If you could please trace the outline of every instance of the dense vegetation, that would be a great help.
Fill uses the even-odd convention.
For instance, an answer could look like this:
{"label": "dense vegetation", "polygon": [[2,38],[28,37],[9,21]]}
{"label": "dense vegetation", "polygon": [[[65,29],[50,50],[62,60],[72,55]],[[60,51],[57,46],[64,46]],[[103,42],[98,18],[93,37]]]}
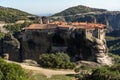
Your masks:
{"label": "dense vegetation", "polygon": [[27,80],[27,79],[26,75],[24,71],[21,67],[22,66],[16,65],[18,64],[8,63],[6,62],[0,58],[0,80]]}
{"label": "dense vegetation", "polygon": [[116,65],[120,64],[120,56],[117,54],[109,53],[109,56],[114,58],[114,65]]}
{"label": "dense vegetation", "polygon": [[[86,75],[85,78],[84,76],[82,80],[120,80],[120,65],[116,65],[118,66],[107,67],[107,66],[105,67],[101,67],[93,70],[92,74],[90,75]],[[80,78],[80,80],[81,80],[81,79]]]}
{"label": "dense vegetation", "polygon": [[40,55],[39,62],[39,64],[43,67],[47,68],[51,68],[64,69],[73,69],[75,66],[75,64],[71,62],[70,63],[70,58],[67,54],[61,53],[57,53],[55,54],[44,54]]}
{"label": "dense vegetation", "polygon": [[3,27],[5,28],[11,32],[13,34],[19,32],[21,32],[22,28],[23,28],[28,26],[33,23],[30,22],[24,22],[23,24],[19,24],[7,25]]}
{"label": "dense vegetation", "polygon": [[103,9],[100,9],[92,8],[80,5],[78,6],[72,7],[65,10],[61,12],[54,15],[52,16],[60,16],[73,15],[83,13],[94,12],[98,11],[102,12],[107,10]]}
{"label": "dense vegetation", "polygon": [[79,73],[74,76],[77,78],[79,78],[79,80],[120,80],[120,63],[119,65],[120,61],[120,56],[109,53],[111,54],[108,55],[114,58],[114,63],[116,63],[112,66],[101,66],[91,67],[86,65],[80,66],[80,67],[75,69],[75,72]]}
{"label": "dense vegetation", "polygon": [[0,21],[9,23],[13,23],[19,20],[28,20],[29,19],[28,16],[32,16],[32,15],[22,11],[15,9],[11,8],[3,7],[0,6]]}
{"label": "dense vegetation", "polygon": [[108,36],[106,37],[107,43],[107,45],[109,49],[110,54],[111,53],[120,55],[120,37]]}
{"label": "dense vegetation", "polygon": [[0,33],[0,40],[5,37],[5,34],[1,32]]}

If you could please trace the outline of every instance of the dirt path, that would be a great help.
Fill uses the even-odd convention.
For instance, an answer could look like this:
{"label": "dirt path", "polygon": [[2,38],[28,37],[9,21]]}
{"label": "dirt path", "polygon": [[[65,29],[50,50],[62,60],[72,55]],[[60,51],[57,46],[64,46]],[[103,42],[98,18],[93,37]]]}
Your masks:
{"label": "dirt path", "polygon": [[38,67],[30,66],[20,63],[13,62],[9,61],[6,62],[14,63],[18,64],[22,66],[22,68],[29,70],[30,70],[36,73],[40,73],[46,75],[48,78],[52,76],[53,75],[60,75],[71,74],[75,74],[75,72],[71,70],[54,70],[46,69]]}

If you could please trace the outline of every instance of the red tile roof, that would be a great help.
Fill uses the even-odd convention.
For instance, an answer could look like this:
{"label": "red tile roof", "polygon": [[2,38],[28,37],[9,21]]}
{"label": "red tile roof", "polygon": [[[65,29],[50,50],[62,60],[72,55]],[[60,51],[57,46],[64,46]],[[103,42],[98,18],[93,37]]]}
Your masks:
{"label": "red tile roof", "polygon": [[57,24],[33,24],[29,26],[24,28],[25,29],[45,29],[56,28],[57,26]]}
{"label": "red tile roof", "polygon": [[33,24],[23,29],[53,29],[58,27],[61,28],[67,28],[76,27],[78,29],[83,28],[81,29],[85,29],[98,28],[104,28],[107,26],[103,24],[92,23],[80,22],[67,23],[65,22],[59,22],[57,21],[52,23],[46,24]]}

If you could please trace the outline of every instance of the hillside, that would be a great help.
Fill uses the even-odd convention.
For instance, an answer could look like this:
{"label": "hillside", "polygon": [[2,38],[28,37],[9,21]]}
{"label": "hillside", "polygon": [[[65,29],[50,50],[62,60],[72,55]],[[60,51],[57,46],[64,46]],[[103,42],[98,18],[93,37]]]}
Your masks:
{"label": "hillside", "polygon": [[95,12],[103,12],[108,10],[102,9],[92,8],[80,5],[78,6],[72,7],[65,10],[59,13],[54,14],[53,16],[60,16],[73,15],[82,13]]}
{"label": "hillside", "polygon": [[106,35],[107,45],[109,49],[109,52],[112,53],[120,55],[120,37],[107,36]]}
{"label": "hillside", "polygon": [[0,22],[14,23],[15,22],[19,20],[28,20],[29,19],[28,16],[33,16],[33,15],[19,10],[17,9],[16,9],[5,7],[0,6]]}

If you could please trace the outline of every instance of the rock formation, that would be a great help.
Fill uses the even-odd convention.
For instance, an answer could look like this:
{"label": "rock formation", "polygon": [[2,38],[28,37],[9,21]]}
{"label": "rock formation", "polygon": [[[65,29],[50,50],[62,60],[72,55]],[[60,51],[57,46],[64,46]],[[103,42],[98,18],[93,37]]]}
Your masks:
{"label": "rock formation", "polygon": [[[87,42],[88,40],[87,45],[87,46],[91,46],[92,53],[95,57],[96,60],[95,61],[103,65],[112,65],[113,63],[112,59],[113,61],[113,58],[109,57],[108,54],[108,49],[106,44],[106,40],[105,39],[101,40],[103,39],[99,39],[92,37],[91,38],[87,38]],[[89,43],[89,44],[88,45],[88,43]]]}
{"label": "rock formation", "polygon": [[72,44],[69,44],[68,49],[68,53],[71,54],[71,58],[76,61],[82,60],[93,61],[98,63],[102,65],[109,65],[109,66],[113,64],[113,58],[109,57],[108,54],[108,49],[107,47],[105,38],[99,39],[95,37],[91,36],[84,37],[86,36],[82,34],[82,35],[78,33],[73,33],[76,34],[75,38],[73,39],[69,39],[72,40]]}
{"label": "rock formation", "polygon": [[0,48],[0,52],[2,56],[7,57],[8,60],[8,57],[4,55],[8,55],[9,56],[9,60],[16,61],[20,61],[21,60],[20,57],[19,48],[20,50],[20,42],[15,38],[14,37],[12,34],[7,34],[3,40],[2,38],[0,45],[1,45]]}

